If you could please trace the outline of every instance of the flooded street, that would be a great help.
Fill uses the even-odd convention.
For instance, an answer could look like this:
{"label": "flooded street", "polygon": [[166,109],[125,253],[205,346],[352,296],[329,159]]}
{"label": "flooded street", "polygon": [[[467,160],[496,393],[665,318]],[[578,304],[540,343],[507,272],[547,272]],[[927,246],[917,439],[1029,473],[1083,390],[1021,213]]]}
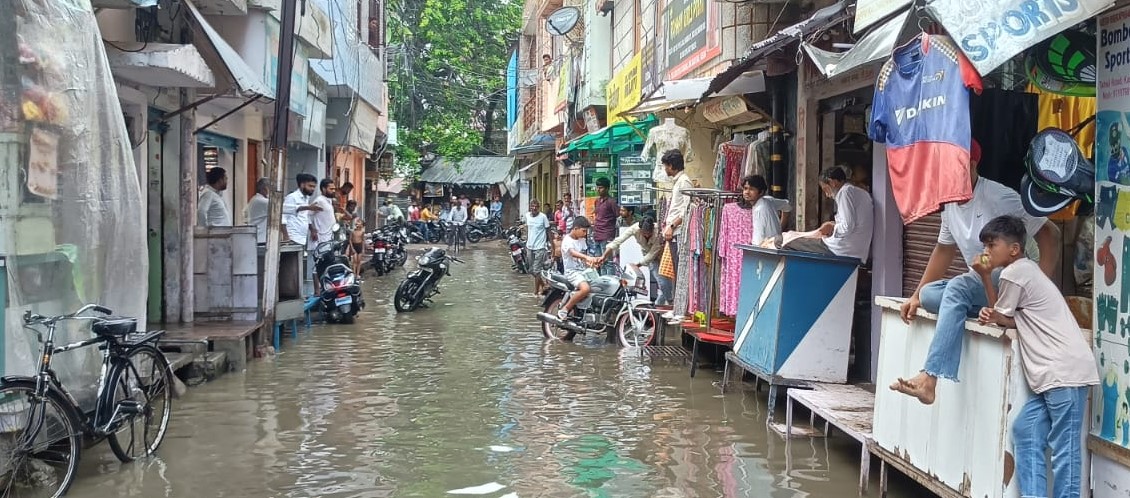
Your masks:
{"label": "flooded street", "polygon": [[[432,308],[398,316],[389,299],[402,274],[366,280],[368,307],[355,325],[315,326],[295,343],[286,336],[281,354],[272,359],[252,362],[245,373],[231,373],[191,390],[175,403],[169,434],[157,458],[121,466],[104,444],[85,452],[81,475],[69,496],[438,497],[455,490],[490,497],[713,497],[856,496],[859,445],[842,435],[826,440],[794,439],[788,466],[784,440],[767,428],[764,393],[754,394],[751,384],[721,396],[716,385],[721,377],[706,367],[693,381],[681,359],[648,360],[590,337],[575,344],[546,342],[540,335],[530,277],[512,274],[506,253],[488,241],[460,256],[468,264],[456,265]],[[925,493],[892,475],[891,496],[920,496]],[[871,493],[875,491],[879,467],[875,464]]]}

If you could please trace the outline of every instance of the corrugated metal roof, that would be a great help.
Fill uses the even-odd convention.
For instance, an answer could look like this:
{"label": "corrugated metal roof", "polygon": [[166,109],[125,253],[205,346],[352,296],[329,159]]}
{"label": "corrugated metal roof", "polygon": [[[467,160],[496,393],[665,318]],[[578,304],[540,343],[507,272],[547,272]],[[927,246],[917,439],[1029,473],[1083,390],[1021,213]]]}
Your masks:
{"label": "corrugated metal roof", "polygon": [[505,156],[469,156],[464,158],[457,164],[444,158],[440,158],[421,172],[420,180],[431,183],[464,185],[465,184],[481,184],[490,185],[505,182],[514,166],[514,158]]}

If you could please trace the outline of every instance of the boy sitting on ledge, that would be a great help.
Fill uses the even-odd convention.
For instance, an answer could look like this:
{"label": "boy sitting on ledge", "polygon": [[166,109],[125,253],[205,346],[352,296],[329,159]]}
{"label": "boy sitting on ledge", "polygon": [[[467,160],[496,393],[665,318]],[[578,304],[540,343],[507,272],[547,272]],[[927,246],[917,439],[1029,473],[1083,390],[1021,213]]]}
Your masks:
{"label": "boy sitting on ledge", "polygon": [[[1002,216],[991,220],[979,234],[986,248],[975,268],[983,281],[988,297],[988,306],[980,310],[979,321],[1017,329],[1021,360],[1027,382],[1035,394],[1023,407],[1013,423],[1016,466],[1021,496],[1045,496],[1047,489],[1045,447],[1051,447],[1055,497],[1079,497],[1082,471],[1081,436],[1089,386],[1099,384],[1099,378],[1093,354],[1066,302],[1053,282],[1043,273],[1038,265],[1024,256],[1025,225],[1018,217]],[[1003,267],[999,277],[999,297],[990,280],[992,269]]]}

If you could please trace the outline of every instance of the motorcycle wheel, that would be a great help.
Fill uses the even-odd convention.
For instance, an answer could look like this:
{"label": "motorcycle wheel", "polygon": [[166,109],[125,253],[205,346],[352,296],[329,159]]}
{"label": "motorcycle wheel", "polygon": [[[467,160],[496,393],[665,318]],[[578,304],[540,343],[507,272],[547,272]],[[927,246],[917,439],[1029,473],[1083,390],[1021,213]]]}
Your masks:
{"label": "motorcycle wheel", "polygon": [[405,265],[407,257],[407,251],[401,250],[397,255],[395,261],[395,267],[402,267]]}
{"label": "motorcycle wheel", "polygon": [[[576,332],[559,328],[550,324],[545,322],[541,322],[543,335],[548,339],[552,339],[564,341],[571,341],[575,338]],[[563,299],[564,296],[560,296],[547,303],[543,311],[548,314],[555,316],[564,304]]]}
{"label": "motorcycle wheel", "polygon": [[442,231],[438,229],[433,229],[429,234],[428,243],[435,244],[439,243],[442,239]]}
{"label": "motorcycle wheel", "polygon": [[479,243],[482,239],[482,233],[478,232],[479,231],[468,230],[466,234],[467,240],[472,243]]}
{"label": "motorcycle wheel", "polygon": [[356,315],[351,314],[349,315],[342,315],[341,319],[340,319],[339,323],[346,324],[353,324],[355,321]]}
{"label": "motorcycle wheel", "polygon": [[633,323],[630,316],[633,312],[630,310],[620,314],[617,320],[615,329],[618,343],[622,347],[644,347],[650,345],[653,341],[656,335],[658,328],[658,322],[654,313],[650,312],[640,311],[635,312],[637,320],[642,318],[639,328]]}
{"label": "motorcycle wheel", "polygon": [[394,296],[394,306],[397,312],[410,312],[416,309],[417,304],[412,296],[416,291],[418,285],[416,281],[412,279],[407,279],[398,286]]}

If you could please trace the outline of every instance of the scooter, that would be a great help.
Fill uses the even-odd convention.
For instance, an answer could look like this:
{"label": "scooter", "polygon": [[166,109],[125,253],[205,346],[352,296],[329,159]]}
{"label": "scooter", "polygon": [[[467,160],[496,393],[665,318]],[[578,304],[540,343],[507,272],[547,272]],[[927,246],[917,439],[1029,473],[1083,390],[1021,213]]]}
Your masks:
{"label": "scooter", "polygon": [[433,246],[417,258],[418,268],[408,274],[406,278],[397,288],[394,298],[394,306],[397,312],[411,312],[430,302],[433,296],[440,293],[438,285],[443,277],[450,275],[450,262],[464,263],[462,261],[446,254],[445,250]]}
{"label": "scooter", "polygon": [[347,242],[339,236],[342,228],[336,223],[333,228],[335,236],[333,240],[318,244],[314,250],[315,271],[321,285],[320,303],[322,311],[330,322],[352,323],[356,315],[365,305],[361,293],[361,286],[352,270],[349,259],[344,256],[344,250]]}

